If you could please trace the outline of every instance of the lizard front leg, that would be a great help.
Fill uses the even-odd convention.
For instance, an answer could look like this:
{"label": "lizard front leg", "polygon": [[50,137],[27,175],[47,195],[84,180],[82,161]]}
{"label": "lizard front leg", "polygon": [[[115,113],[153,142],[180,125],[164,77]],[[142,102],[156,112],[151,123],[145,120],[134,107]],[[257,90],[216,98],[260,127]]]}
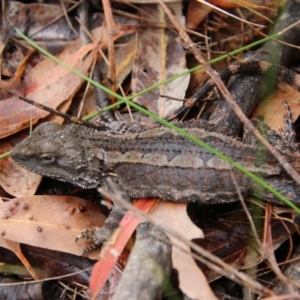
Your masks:
{"label": "lizard front leg", "polygon": [[92,251],[98,248],[106,242],[110,237],[115,229],[117,229],[121,220],[124,215],[124,209],[119,206],[115,205],[110,213],[103,226],[104,227],[101,227],[87,228],[82,231],[80,235],[78,235],[76,240],[77,240],[82,238],[90,241],[93,243],[88,247],[86,247],[83,251],[83,256]]}
{"label": "lizard front leg", "polygon": [[[90,246],[85,248],[83,252],[83,256],[88,253],[98,248],[102,245],[106,243],[113,233],[113,231],[119,227],[120,222],[123,217],[125,212],[123,207],[119,206],[119,205],[115,203],[112,209],[103,226],[103,227],[86,228],[82,231],[80,235],[77,236],[76,240],[83,238],[92,242]],[[120,196],[124,201],[130,202],[131,198],[123,192]],[[110,189],[106,187],[104,188],[110,190]]]}

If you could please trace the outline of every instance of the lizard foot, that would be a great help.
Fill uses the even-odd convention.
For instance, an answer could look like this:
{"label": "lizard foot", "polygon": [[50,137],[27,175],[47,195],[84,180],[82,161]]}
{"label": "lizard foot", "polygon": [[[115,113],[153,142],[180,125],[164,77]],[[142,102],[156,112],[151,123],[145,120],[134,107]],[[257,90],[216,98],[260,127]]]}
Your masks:
{"label": "lizard foot", "polygon": [[82,255],[84,256],[88,253],[98,248],[106,242],[112,234],[113,230],[104,226],[105,227],[101,227],[87,228],[82,231],[80,235],[77,236],[76,241],[79,239],[85,239],[92,242],[92,244],[84,249]]}
{"label": "lizard foot", "polygon": [[88,247],[84,249],[83,254],[84,255],[91,251],[101,247],[104,244],[108,241],[115,229],[119,227],[120,220],[121,220],[124,214],[122,208],[118,207],[120,206],[115,205],[110,213],[103,226],[104,227],[100,227],[88,228],[84,229],[79,236],[78,235],[76,240],[77,240],[82,238],[92,242],[91,246]]}
{"label": "lizard foot", "polygon": [[284,117],[284,122],[285,128],[284,130],[280,128],[279,131],[280,134],[284,143],[287,147],[293,151],[299,151],[299,145],[296,140],[296,133],[294,127],[294,125],[292,119],[292,114],[289,106],[287,102],[287,101],[284,100],[284,104],[286,112],[286,114]]}

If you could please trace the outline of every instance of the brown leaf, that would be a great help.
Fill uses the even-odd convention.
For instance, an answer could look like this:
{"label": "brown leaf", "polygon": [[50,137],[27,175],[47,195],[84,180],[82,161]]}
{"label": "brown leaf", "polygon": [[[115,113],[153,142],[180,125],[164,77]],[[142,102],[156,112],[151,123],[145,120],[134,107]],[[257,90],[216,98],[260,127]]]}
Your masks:
{"label": "brown leaf", "polygon": [[[38,80],[26,86],[26,97],[46,105],[52,108],[55,108],[74,94],[79,88],[83,80],[62,66],[59,65],[40,76]],[[48,115],[49,113],[19,100],[17,97],[12,97],[0,102],[0,122],[2,125],[0,128],[0,138],[2,138],[12,134],[30,125],[30,119],[35,124],[39,119]],[[84,47],[83,47],[67,59],[65,61],[66,64],[85,74],[89,68],[96,54],[96,48],[94,44],[90,44]],[[86,57],[85,56],[93,49],[95,50]],[[39,64],[35,67],[39,69]]]}
{"label": "brown leaf", "polygon": [[195,0],[191,0],[189,3],[187,15],[187,21],[186,28],[187,28],[191,30],[196,30],[199,25],[203,22],[208,15],[213,9],[210,7],[206,5]]}
{"label": "brown leaf", "polygon": [[253,118],[257,119],[261,116],[263,117],[263,121],[270,126],[273,130],[278,131],[279,128],[285,130],[284,121],[284,117],[287,113],[283,104],[283,100],[287,101],[290,107],[291,111],[293,115],[293,120],[294,122],[300,113],[300,99],[299,92],[294,89],[286,84],[281,82],[277,85],[278,87],[273,94],[262,101],[257,105],[252,115]]}
{"label": "brown leaf", "polygon": [[27,259],[23,254],[20,247],[20,244],[16,242],[2,238],[1,236],[0,238],[0,246],[8,249],[12,251],[20,260],[25,267],[28,272],[32,277],[32,278],[36,280],[40,279],[38,275],[37,275],[35,271],[32,267]]}
{"label": "brown leaf", "polygon": [[[11,195],[16,196],[14,197],[30,196],[34,195],[40,183],[42,176],[35,173],[29,171],[21,167],[14,162],[11,157],[7,157],[0,160],[0,183],[4,190]],[[5,153],[9,151],[19,142],[23,139],[29,135],[26,130],[11,137],[4,139],[0,141],[0,153]]]}
{"label": "brown leaf", "polygon": [[21,167],[14,162],[11,157],[10,157],[0,160],[1,171],[0,174],[0,182],[3,189],[11,195],[18,197],[25,196],[30,196],[34,195],[41,181],[42,176],[33,172],[27,170]]}
{"label": "brown leaf", "polygon": [[59,16],[64,14],[63,8],[59,5],[48,3],[23,3],[15,1],[7,2],[7,8],[6,15],[10,17],[7,21],[13,23],[13,26],[18,28],[21,32],[26,32],[28,36],[32,36],[36,39],[40,40],[61,39],[64,37],[67,41],[67,38],[70,34],[70,29],[66,19],[62,18],[58,21],[53,24],[53,20]]}
{"label": "brown leaf", "polygon": [[[78,282],[85,285],[88,285],[90,276],[90,270],[93,266],[95,262],[94,261],[84,257],[79,257],[75,255],[67,253],[32,246],[24,244],[22,244],[21,249],[23,255],[27,258],[36,274],[40,278],[47,278],[68,275],[64,279],[64,281],[73,282]],[[30,275],[26,269],[23,266],[18,258],[10,253],[11,252],[3,247],[0,247],[0,254],[2,266],[0,264],[0,271],[5,273],[16,274],[21,278],[28,278]],[[0,243],[5,239],[0,239]],[[73,275],[69,276],[71,272]]]}
{"label": "brown leaf", "polygon": [[[251,2],[253,1],[241,0],[237,1],[225,0],[208,0],[208,2],[214,5],[219,6],[223,8],[237,8],[242,6],[255,9],[262,9],[271,4],[263,1],[258,1],[255,3]],[[199,0],[197,1],[201,2]]]}
{"label": "brown leaf", "polygon": [[[77,255],[81,255],[85,247],[89,245],[88,241],[82,240],[76,241],[76,237],[80,234],[82,230],[88,227],[102,227],[105,218],[101,213],[98,206],[80,198],[65,196],[33,196],[29,197],[17,198],[0,204],[0,232],[3,237],[10,240],[39,247],[70,253]],[[91,253],[88,257],[93,258],[97,257],[95,253]]]}
{"label": "brown leaf", "polygon": [[[162,27],[158,29],[153,29],[153,21],[143,20],[141,22],[142,27],[137,35],[137,45],[136,56],[133,68],[132,81],[132,91],[136,93],[170,77],[186,70],[186,66],[185,53],[182,46],[176,42],[174,33],[169,30]],[[183,99],[185,94],[189,79],[189,75],[186,75],[136,98],[135,102],[145,107],[151,111],[163,117],[169,112],[180,106],[181,102],[160,97],[160,94],[166,95],[172,97]],[[166,23],[165,16],[160,5],[153,4],[143,6],[143,12],[147,12],[140,17],[150,18],[148,16],[155,16],[155,24],[159,23],[162,24]],[[170,8],[174,11],[176,16],[181,17],[182,11],[181,2],[177,2],[172,4],[168,4]]]}
{"label": "brown leaf", "polygon": [[[203,216],[200,216],[198,226],[201,227],[205,235],[205,239],[200,239],[194,240],[194,242],[221,259],[229,265],[239,270],[249,268],[257,265],[262,262],[265,258],[264,254],[257,244],[256,240],[251,232],[250,226],[244,211],[241,209],[236,209],[233,211],[223,208],[217,214],[216,210],[205,211]],[[277,214],[282,213],[284,217],[281,220],[279,215],[271,220],[271,226],[274,249],[276,249],[294,233],[296,229],[296,218],[290,220],[286,215],[292,213],[291,208],[275,208],[273,212]],[[201,265],[201,269],[209,282],[218,279],[221,275],[210,269],[206,265]],[[264,235],[264,225],[262,220],[261,224],[256,223],[256,228],[258,235],[261,240]],[[256,219],[263,213],[257,208],[251,207],[250,212]]]}
{"label": "brown leaf", "polygon": [[[173,245],[172,250],[172,264],[175,269],[177,269],[179,277],[179,285],[181,290],[188,296],[193,299],[216,299],[208,284],[206,279],[199,267],[198,267],[190,253],[190,247],[184,243],[176,239],[172,236],[168,234],[168,235],[171,240]],[[203,233],[190,219],[186,211],[186,204],[172,203],[164,202],[166,203],[158,203],[154,206],[149,215],[155,219],[157,223],[164,227],[165,226],[171,228],[181,235],[190,240],[196,238],[203,238]],[[178,247],[184,250],[185,252],[181,251]]]}
{"label": "brown leaf", "polygon": [[[117,81],[118,84],[122,84],[122,83],[131,71],[135,55],[136,44],[136,40],[129,40],[128,42],[120,47],[116,47],[115,51],[115,58]],[[101,71],[104,75],[108,73],[108,66],[106,62],[107,61],[102,60],[100,66]],[[102,83],[106,86],[108,85],[110,80],[109,78],[105,78]]]}

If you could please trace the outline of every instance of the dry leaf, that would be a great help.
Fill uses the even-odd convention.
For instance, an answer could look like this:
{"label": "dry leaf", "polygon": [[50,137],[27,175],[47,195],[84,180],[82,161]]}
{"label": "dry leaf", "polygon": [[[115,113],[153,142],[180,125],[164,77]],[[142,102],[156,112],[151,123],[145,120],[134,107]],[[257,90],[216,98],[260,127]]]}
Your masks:
{"label": "dry leaf", "polygon": [[0,181],[1,185],[5,191],[11,195],[16,197],[29,196],[33,196],[35,193],[41,181],[42,176],[33,172],[27,170],[23,168],[18,165],[9,157],[1,160],[0,161],[1,170],[0,175]]}
{"label": "dry leaf", "polygon": [[[122,83],[131,71],[135,55],[136,41],[137,40],[129,40],[126,44],[122,45],[116,45],[115,54],[115,63],[116,67],[117,83],[118,85],[122,84]],[[108,74],[108,69],[109,69],[107,64],[103,59],[101,62],[101,72],[104,74]],[[107,85],[109,84],[109,78],[105,78],[102,84]]]}
{"label": "dry leaf", "polygon": [[[172,262],[173,268],[177,269],[179,278],[179,285],[181,290],[189,297],[193,299],[201,299],[205,300],[210,299],[216,299],[216,298],[211,290],[205,277],[191,255],[189,246],[168,234],[168,235],[171,240],[173,245],[172,250]],[[195,238],[199,238],[203,237],[203,232],[192,222],[187,214],[186,209],[187,204],[173,203],[164,202],[166,203],[157,203],[150,212],[149,214],[160,226],[170,228],[187,239],[191,240]],[[186,252],[181,251],[178,247],[179,247]]]}
{"label": "dry leaf", "polygon": [[298,91],[284,83],[281,82],[277,84],[278,87],[271,96],[269,96],[258,104],[252,114],[252,118],[261,119],[258,117],[262,115],[264,123],[268,124],[272,129],[276,131],[280,128],[284,130],[285,129],[284,122],[284,117],[287,113],[283,104],[283,100],[287,101],[293,114],[293,121],[296,120],[300,113],[300,96]]}
{"label": "dry leaf", "polygon": [[[232,8],[245,7],[252,8],[257,10],[260,9],[264,9],[266,6],[274,4],[273,2],[268,3],[261,1],[260,0],[260,4],[258,0],[256,3],[253,3],[253,1],[241,0],[234,1],[230,0],[208,0],[208,2],[214,5],[224,8]],[[200,1],[203,2],[205,1]]]}
{"label": "dry leaf", "polygon": [[[175,41],[176,35],[171,31],[162,27],[157,29],[153,28],[153,25],[158,23],[162,24],[166,24],[166,18],[161,5],[143,5],[143,13],[141,17],[145,18],[139,23],[143,26],[137,34],[137,47],[135,61],[133,66],[132,83],[132,89],[133,93],[139,92],[172,76],[187,70],[186,65],[184,48]],[[166,116],[168,113],[181,105],[181,101],[173,101],[169,99],[160,97],[161,94],[183,100],[189,80],[189,74],[175,80],[138,97],[134,101],[152,112],[157,114],[162,117]],[[181,14],[182,10],[181,1],[168,5],[175,13],[178,18],[182,18]],[[152,22],[148,20],[150,16],[155,16]]]}
{"label": "dry leaf", "polygon": [[[20,38],[14,30],[15,27],[36,41],[50,52],[55,54],[75,37],[65,17],[58,18],[53,24],[53,20],[60,15],[63,16],[64,12],[62,6],[54,4],[42,3],[28,3],[24,4],[16,1],[7,1],[5,7],[6,11],[2,13],[4,18],[3,23],[5,25],[1,34],[5,38],[1,41],[6,44],[6,39],[12,36],[15,38],[20,39]],[[21,60],[28,54],[29,48],[25,46],[21,43],[15,43],[13,49],[9,46],[4,49],[2,65],[2,75],[9,77],[13,76]],[[32,65],[36,63],[37,59],[43,59],[42,56],[37,55],[34,60],[34,63],[27,65],[26,71],[31,69]],[[0,50],[2,45],[0,44]]]}
{"label": "dry leaf", "polygon": [[[14,197],[30,196],[34,195],[40,183],[42,176],[35,173],[29,171],[21,167],[14,162],[11,157],[7,157],[0,160],[0,183],[4,190],[11,195],[16,196]],[[15,135],[0,141],[0,153],[5,153],[9,151],[18,143],[28,135],[28,132],[22,131]]]}
{"label": "dry leaf", "polygon": [[201,3],[196,0],[191,0],[189,3],[187,15],[187,21],[186,28],[192,30],[196,30],[199,25],[203,22],[208,15],[213,9],[210,7]]}
{"label": "dry leaf", "polygon": [[[85,200],[74,197],[64,196],[33,196],[29,197],[17,198],[0,204],[0,232],[3,238],[22,243],[44,248],[71,253],[77,255],[81,255],[85,247],[89,246],[89,242],[82,240],[76,242],[76,238],[84,228],[99,227],[103,226],[105,218],[101,213],[98,206]],[[97,257],[93,251],[88,257],[93,258]]]}
{"label": "dry leaf", "polygon": [[[205,239],[198,239],[193,241],[198,245],[202,247],[207,251],[223,260],[224,262],[238,270],[243,269],[247,269],[257,265],[262,262],[265,258],[251,232],[249,223],[243,209],[235,209],[232,211],[225,208],[219,210],[215,209],[210,211],[205,211],[205,216],[201,217],[198,224],[203,230],[205,235]],[[297,220],[294,217],[289,220],[288,214],[292,214],[292,210],[289,208],[275,207],[276,214],[283,214],[283,218],[279,215],[271,219],[271,227],[274,249],[277,249],[285,241],[292,236],[296,229]],[[210,282],[223,276],[204,265],[201,268],[207,279]],[[257,223],[256,228],[258,236],[262,241],[264,234],[263,220],[261,220],[261,224]],[[253,206],[250,210],[251,215],[256,216],[260,216],[262,212]]]}
{"label": "dry leaf", "polygon": [[38,275],[37,275],[35,271],[32,267],[27,259],[23,254],[20,247],[20,244],[16,242],[2,238],[1,236],[0,238],[0,246],[7,249],[11,250],[20,260],[25,267],[28,272],[32,277],[32,278],[36,280],[40,279]]}
{"label": "dry leaf", "polygon": [[59,5],[48,3],[28,3],[24,4],[20,2],[14,1],[10,1],[6,3],[8,4],[6,14],[10,17],[7,21],[13,23],[13,26],[18,28],[20,31],[25,32],[29,36],[35,39],[40,41],[45,40],[58,39],[63,40],[63,39],[67,40],[67,37],[70,37],[70,32],[71,30],[68,25],[67,20],[63,17],[58,20],[53,24],[48,24],[60,15],[63,16],[64,12],[63,8]]}
{"label": "dry leaf", "polygon": [[[72,73],[62,66],[58,65],[56,67],[48,71],[48,73],[39,78],[39,80],[26,87],[26,97],[46,105],[52,108],[57,108],[57,106],[70,97],[79,89],[83,80],[79,77]],[[12,97],[0,102],[0,122],[2,125],[0,128],[0,137],[3,138],[28,126],[31,119],[34,124],[40,119],[48,115],[49,113],[19,100],[18,98]],[[94,44],[89,44],[79,50],[65,61],[66,64],[85,74],[89,68],[96,54],[96,49]],[[92,53],[88,54],[93,49]]]}

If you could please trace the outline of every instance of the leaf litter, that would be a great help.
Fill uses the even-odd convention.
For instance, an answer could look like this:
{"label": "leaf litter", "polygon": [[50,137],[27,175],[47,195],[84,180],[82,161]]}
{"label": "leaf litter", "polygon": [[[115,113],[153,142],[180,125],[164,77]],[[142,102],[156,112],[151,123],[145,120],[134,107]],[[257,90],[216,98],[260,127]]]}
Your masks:
{"label": "leaf litter", "polygon": [[[132,68],[132,81],[130,87],[127,91],[138,92],[147,87],[173,75],[185,70],[185,52],[173,40],[176,36],[165,28],[151,29],[151,21],[140,21],[143,26],[137,35],[135,43],[136,53],[131,45],[124,54],[126,65],[116,74],[121,74],[119,84],[123,83]],[[11,240],[15,240],[19,243],[32,244],[38,246],[76,254],[80,255],[78,243],[73,243],[76,232],[80,231],[79,227],[92,227],[86,224],[82,224],[72,231],[72,237],[63,234],[69,231],[58,232],[62,228],[58,220],[45,218],[46,222],[38,218],[35,224],[27,219],[29,215],[5,203],[1,207],[0,212],[8,214],[10,222],[4,227],[5,237]],[[24,77],[24,88],[26,97],[38,100],[47,105],[56,108],[63,102],[73,97],[83,82],[59,66],[49,66],[53,63],[48,59],[46,59]],[[0,102],[0,120],[1,124],[0,133],[3,138],[28,126],[31,121],[36,122],[47,115],[47,113],[25,105],[17,99],[8,99],[13,102]],[[206,280],[196,266],[190,255],[175,252],[173,260],[174,265],[183,261],[183,255],[189,262],[185,265],[178,266],[181,289],[187,294],[199,298],[206,299],[212,295]],[[188,76],[182,80],[173,82],[145,96],[134,99],[138,103],[163,116],[176,107],[179,102],[172,102],[160,97],[162,93],[179,98],[183,98],[187,88]],[[202,234],[194,227],[186,213],[186,206],[177,204],[166,204],[166,212],[163,208],[165,204],[156,204],[154,208],[159,211],[158,219],[168,222],[171,210],[174,227],[179,224],[186,226],[183,235],[191,239],[198,238]],[[44,216],[50,207],[57,215],[65,216],[66,203],[78,203],[76,199],[62,198],[58,205],[55,204],[57,197],[49,197],[43,202],[42,198],[29,197],[19,199],[22,204],[30,202],[31,209],[37,204],[34,216]],[[2,170],[8,170],[13,167],[2,165],[0,175],[1,183],[10,194],[17,196],[33,195],[38,184],[38,179],[33,180],[34,184],[24,181],[21,186],[31,186],[27,189],[23,187],[20,192],[15,188],[9,189],[8,185],[15,186],[19,178],[28,178],[32,176],[19,174],[15,171],[11,172],[16,179],[15,182],[2,178]],[[86,54],[93,50],[94,45],[90,44],[71,53],[66,52],[65,61],[82,70],[86,74],[95,56],[95,52],[86,59]],[[161,8],[155,5],[147,5],[144,12],[149,15],[158,15],[160,23],[165,23]],[[173,7],[179,17],[181,16],[182,4],[178,2]],[[25,237],[20,234],[23,225],[28,233]],[[192,276],[198,279],[198,285],[189,280]],[[46,230],[49,235],[49,240],[42,238]],[[71,247],[63,246],[65,239],[70,243]],[[274,115],[280,114],[276,111],[271,113],[271,120]],[[144,53],[145,45],[152,45]],[[73,221],[72,226],[77,226],[77,220]],[[42,228],[42,231],[37,230],[37,225]],[[19,221],[22,227],[16,226]],[[53,240],[58,236],[57,243]],[[95,213],[97,219],[101,216]],[[11,178],[9,174],[4,178]],[[277,104],[280,108],[280,99]],[[283,117],[279,115],[278,120]],[[221,18],[218,14],[216,18]],[[73,219],[78,218],[79,214]],[[188,237],[187,232],[191,233]],[[196,18],[197,14],[192,17]]]}

